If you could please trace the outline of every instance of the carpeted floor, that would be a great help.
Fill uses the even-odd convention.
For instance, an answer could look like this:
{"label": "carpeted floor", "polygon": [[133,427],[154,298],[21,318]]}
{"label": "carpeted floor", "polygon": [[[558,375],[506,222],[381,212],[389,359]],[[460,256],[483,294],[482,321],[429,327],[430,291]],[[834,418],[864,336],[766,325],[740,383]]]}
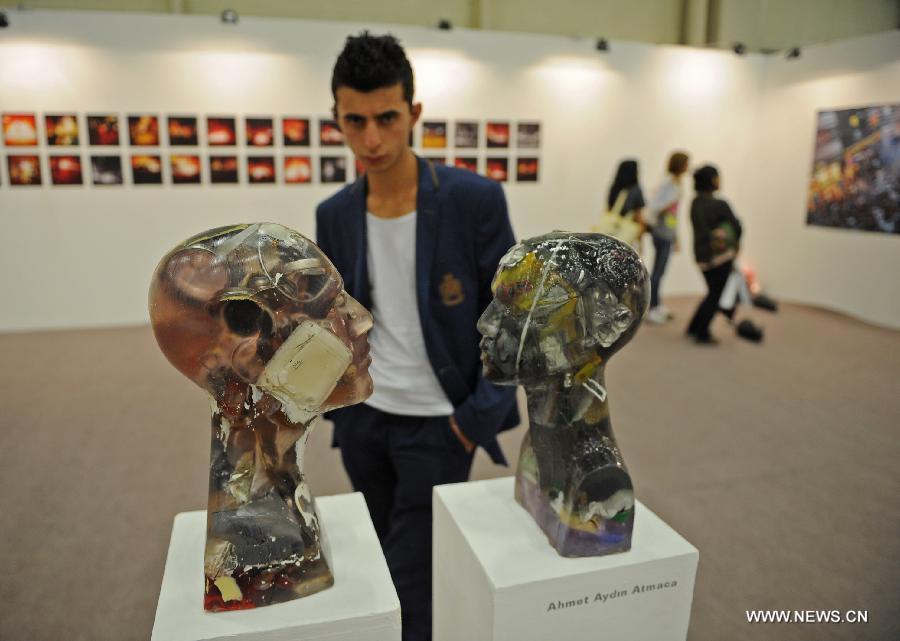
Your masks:
{"label": "carpeted floor", "polygon": [[[693,640],[900,640],[900,334],[820,310],[783,304],[780,314],[754,313],[768,331],[763,346],[739,341],[720,319],[714,329],[723,341],[718,347],[696,347],[680,335],[695,300],[674,299],[677,322],[664,327],[644,326],[631,346],[615,357],[607,372],[613,424],[641,500],[701,550],[689,638]],[[205,508],[208,447],[208,409],[204,394],[180,376],[162,357],[147,327],[0,335],[0,638],[4,641],[124,641],[149,639],[172,521],[177,512]],[[336,451],[329,449],[330,424],[319,425],[307,453],[306,470],[317,496],[350,491]],[[868,624],[748,624],[745,610],[867,610]],[[512,470],[493,466],[479,453],[473,478],[512,474]],[[506,453],[514,462],[524,427],[503,436]]]}

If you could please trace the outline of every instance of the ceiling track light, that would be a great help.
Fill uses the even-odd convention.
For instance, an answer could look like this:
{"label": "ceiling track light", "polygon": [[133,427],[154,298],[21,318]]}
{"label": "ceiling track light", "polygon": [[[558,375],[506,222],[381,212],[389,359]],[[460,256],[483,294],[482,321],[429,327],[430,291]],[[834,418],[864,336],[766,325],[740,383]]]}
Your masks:
{"label": "ceiling track light", "polygon": [[785,56],[787,60],[798,59],[801,57],[801,49],[798,47],[791,47],[787,52]]}
{"label": "ceiling track light", "polygon": [[732,47],[733,52],[737,55],[742,56],[746,54],[746,47],[743,43],[739,42],[735,42]]}
{"label": "ceiling track light", "polygon": [[9,25],[9,21],[7,15],[4,11],[0,11],[0,28],[7,28]]}
{"label": "ceiling track light", "polygon": [[441,30],[449,31],[453,29],[453,25],[451,21],[445,18],[443,18],[438,21],[437,28]]}
{"label": "ceiling track light", "polygon": [[221,20],[224,24],[235,25],[239,22],[239,14],[233,9],[227,8],[222,11],[220,16]]}
{"label": "ceiling track light", "polygon": [[595,47],[597,51],[606,52],[610,51],[610,44],[608,40],[604,38],[599,38],[596,42]]}

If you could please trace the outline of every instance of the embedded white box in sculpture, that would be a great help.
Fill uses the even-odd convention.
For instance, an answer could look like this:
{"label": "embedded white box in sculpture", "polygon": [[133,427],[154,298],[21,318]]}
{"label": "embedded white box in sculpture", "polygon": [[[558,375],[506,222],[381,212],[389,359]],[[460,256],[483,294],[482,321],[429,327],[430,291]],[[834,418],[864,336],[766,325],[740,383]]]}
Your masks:
{"label": "embedded white box in sculpture", "polygon": [[606,641],[683,641],[687,636],[699,551],[641,503],[637,504],[631,551],[596,557],[567,558],[559,556],[532,518],[513,498],[513,477],[436,487],[434,493],[434,641],[545,641],[549,639],[602,639]]}
{"label": "embedded white box in sculpture", "polygon": [[400,604],[362,495],[355,493],[316,498],[316,506],[323,534],[323,550],[334,575],[334,585],[326,590],[292,601],[255,609],[213,613],[204,611],[202,600],[206,510],[176,515],[151,641],[401,641]]}

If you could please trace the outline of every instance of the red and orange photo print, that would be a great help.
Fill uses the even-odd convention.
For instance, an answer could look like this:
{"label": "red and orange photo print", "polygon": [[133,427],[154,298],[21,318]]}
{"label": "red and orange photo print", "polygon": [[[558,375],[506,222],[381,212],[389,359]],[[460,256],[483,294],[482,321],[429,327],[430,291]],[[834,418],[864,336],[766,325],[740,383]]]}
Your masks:
{"label": "red and orange photo print", "polygon": [[193,155],[173,154],[170,158],[170,162],[173,184],[201,184],[201,164],[199,155]]}
{"label": "red and orange photo print", "polygon": [[159,126],[159,120],[157,116],[148,114],[128,115],[129,139],[131,146],[158,146],[160,143]]}
{"label": "red and orange photo print", "polygon": [[344,145],[344,138],[343,134],[334,120],[324,118],[319,120],[319,142],[321,146],[340,146]]}
{"label": "red and orange photo print", "polygon": [[235,117],[219,116],[209,116],[207,119],[207,141],[210,146],[235,146],[237,137],[236,132]]}
{"label": "red and orange photo print", "polygon": [[210,182],[214,184],[235,184],[239,182],[238,171],[238,157],[234,155],[211,155],[209,158]]}
{"label": "red and orange photo print", "polygon": [[35,114],[31,113],[3,113],[2,118],[2,125],[3,137],[5,145],[9,147],[30,146],[36,146],[38,141],[37,132],[37,123]]}
{"label": "red and orange photo print", "polygon": [[271,184],[276,182],[276,172],[274,156],[247,156],[247,168],[248,182],[251,184]]}
{"label": "red and orange photo print", "polygon": [[510,126],[508,122],[503,122],[495,121],[486,123],[486,139],[488,148],[508,148],[510,140]]}
{"label": "red and orange photo print", "polygon": [[248,117],[245,121],[245,128],[246,142],[248,146],[259,147],[271,147],[274,143],[274,123],[272,118],[268,117]]}
{"label": "red and orange photo print", "polygon": [[489,178],[499,182],[506,182],[508,179],[508,158],[487,158],[485,175]]}
{"label": "red and orange photo print", "polygon": [[57,114],[51,115],[49,114],[45,116],[45,126],[47,142],[48,146],[77,146],[79,143],[79,130],[77,116],[76,114]]}
{"label": "red and orange photo print", "polygon": [[308,118],[283,117],[282,122],[282,127],[283,141],[285,146],[310,146],[310,122]]}
{"label": "red and orange photo print", "polygon": [[167,124],[169,143],[172,146],[198,146],[198,125],[196,116],[168,116],[167,120]]}
{"label": "red and orange photo print", "polygon": [[519,182],[537,182],[539,170],[539,159],[535,157],[519,157],[516,162],[516,180]]}
{"label": "red and orange photo print", "polygon": [[457,156],[454,160],[454,166],[458,168],[465,169],[472,172],[477,173],[478,169],[478,161],[477,157],[463,157]]}
{"label": "red and orange photo print", "polygon": [[120,144],[119,125],[119,121],[118,116],[109,114],[92,114],[87,116],[87,121],[89,144],[92,146],[116,146]]}
{"label": "red and orange photo print", "polygon": [[36,155],[9,155],[7,161],[9,177],[11,186],[37,186],[42,184],[40,161],[40,157]]}
{"label": "red and orange photo print", "polygon": [[51,181],[53,185],[83,185],[82,165],[80,156],[72,155],[60,155],[58,156],[50,156],[49,161],[50,167]]}
{"label": "red and orange photo print", "polygon": [[286,155],[284,158],[284,182],[287,184],[308,184],[312,182],[312,164],[311,157],[306,155]]}
{"label": "red and orange photo print", "polygon": [[162,161],[160,155],[131,155],[132,178],[134,185],[155,185],[162,184]]}

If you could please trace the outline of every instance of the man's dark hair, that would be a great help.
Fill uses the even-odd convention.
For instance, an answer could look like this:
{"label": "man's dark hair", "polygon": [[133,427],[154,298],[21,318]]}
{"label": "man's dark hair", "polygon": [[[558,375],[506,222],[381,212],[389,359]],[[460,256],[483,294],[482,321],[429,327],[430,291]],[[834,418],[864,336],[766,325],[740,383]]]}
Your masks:
{"label": "man's dark hair", "polygon": [[339,87],[345,86],[361,92],[367,92],[401,83],[405,100],[412,106],[414,91],[413,71],[404,50],[397,39],[393,35],[374,36],[364,30],[359,36],[348,36],[343,50],[338,57],[333,70],[332,83],[332,94],[336,101],[336,92]]}
{"label": "man's dark hair", "polygon": [[713,165],[705,165],[695,171],[693,175],[694,181],[694,187],[697,192],[712,192],[716,190],[715,179],[718,175],[718,171]]}

